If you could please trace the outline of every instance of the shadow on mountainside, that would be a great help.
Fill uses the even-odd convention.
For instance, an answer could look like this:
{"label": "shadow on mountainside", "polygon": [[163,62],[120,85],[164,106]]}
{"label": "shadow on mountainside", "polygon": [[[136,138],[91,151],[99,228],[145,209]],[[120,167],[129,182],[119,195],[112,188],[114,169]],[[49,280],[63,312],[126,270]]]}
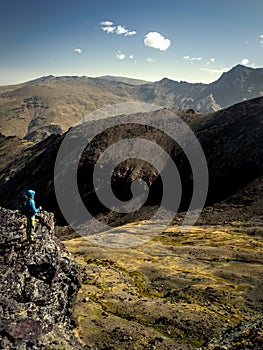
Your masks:
{"label": "shadow on mountainside", "polygon": [[[254,179],[258,178],[263,174],[262,137],[262,127],[263,97],[243,102],[215,113],[206,116],[182,111],[180,116],[191,126],[203,149],[207,161],[209,174],[209,190],[206,206],[222,200],[231,195]],[[187,210],[192,193],[193,177],[189,163],[184,153],[173,140],[159,130],[155,131],[151,127],[131,125],[132,116],[114,117],[117,122],[127,123],[119,128],[112,128],[98,135],[85,150],[80,161],[78,172],[79,189],[82,199],[93,215],[106,216],[107,222],[115,223],[141,219],[143,215],[151,212],[160,202],[162,195],[162,186],[161,177],[149,163],[138,160],[131,159],[121,163],[113,172],[113,187],[116,197],[123,200],[130,199],[130,190],[132,182],[136,179],[141,178],[150,186],[149,197],[145,207],[131,215],[117,215],[109,213],[96,196],[92,181],[93,168],[101,153],[110,145],[126,137],[141,137],[157,143],[171,155],[180,173],[183,191],[180,207],[180,211]],[[19,192],[26,188],[33,187],[37,193],[36,201],[49,211],[55,212],[58,223],[65,224],[56,200],[54,188],[54,166],[57,152],[65,136],[53,135],[37,144],[27,144],[16,138],[0,137],[0,152],[2,161],[0,171],[1,184],[0,188],[1,194],[0,205],[12,209],[16,208],[16,199]],[[144,123],[148,120],[155,120],[161,124],[163,119],[167,125],[173,127],[175,115],[172,111],[165,109],[149,113],[144,113],[139,116]],[[71,137],[76,138],[83,127],[95,131],[98,123],[90,121],[72,131]],[[103,127],[107,130],[108,119],[100,121]],[[70,188],[70,184],[64,184],[65,194]],[[12,158],[6,150],[7,146],[13,153]],[[75,154],[69,149],[68,159]],[[74,203],[70,203],[72,207],[74,210]]]}

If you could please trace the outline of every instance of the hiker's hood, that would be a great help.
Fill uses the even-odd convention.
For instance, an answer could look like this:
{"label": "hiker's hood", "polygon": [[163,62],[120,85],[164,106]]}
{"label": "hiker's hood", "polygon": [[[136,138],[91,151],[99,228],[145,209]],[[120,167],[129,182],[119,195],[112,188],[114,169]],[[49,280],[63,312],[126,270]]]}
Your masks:
{"label": "hiker's hood", "polygon": [[35,193],[36,192],[32,190],[28,190],[27,192],[27,196],[32,199],[34,199]]}

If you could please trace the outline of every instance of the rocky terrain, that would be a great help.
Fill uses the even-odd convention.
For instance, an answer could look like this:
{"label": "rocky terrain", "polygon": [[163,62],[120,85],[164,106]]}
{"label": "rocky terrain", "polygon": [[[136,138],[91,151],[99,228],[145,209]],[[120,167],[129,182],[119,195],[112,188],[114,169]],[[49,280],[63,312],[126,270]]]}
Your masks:
{"label": "rocky terrain", "polygon": [[50,76],[44,77],[18,85],[0,87],[0,117],[1,123],[0,132],[7,136],[17,136],[35,142],[40,141],[53,133],[58,134],[65,132],[76,123],[89,116],[91,112],[105,106],[125,102],[140,101],[172,109],[193,109],[202,113],[214,112],[242,101],[258,97],[263,95],[263,68],[255,69],[239,65],[222,75],[218,80],[210,84],[179,82],[165,78],[160,81],[142,83],[141,81],[109,76],[95,78],[81,77],[58,77]]}
{"label": "rocky terrain", "polygon": [[263,186],[256,181],[250,184],[237,194],[225,201],[204,209],[198,223],[187,232],[182,232],[180,226],[184,213],[178,214],[173,223],[161,233],[152,238],[152,233],[156,226],[143,229],[143,234],[150,238],[140,245],[121,247],[113,242],[124,242],[126,235],[129,234],[129,242],[135,241],[143,221],[119,226],[116,231],[103,233],[108,243],[112,241],[112,247],[101,245],[99,237],[95,235],[68,239],[64,243],[81,267],[82,285],[78,295],[74,310],[78,323],[75,332],[81,342],[100,349],[174,349],[233,350],[262,349],[263,343],[262,313],[263,309],[262,289],[263,239],[262,194]]}
{"label": "rocky terrain", "polygon": [[[70,141],[62,169],[65,173],[71,170],[69,160],[74,158],[77,146],[86,141],[84,130],[97,131],[98,120],[87,121],[62,135],[53,134],[38,143],[16,137],[0,135],[0,205],[8,209],[0,209],[1,289],[1,302],[0,343],[3,349],[47,349],[140,350],[175,349],[230,350],[263,349],[262,317],[263,231],[262,207],[263,203],[263,159],[262,130],[263,96],[215,112],[203,115],[191,109],[179,111],[166,109],[114,117],[114,121],[124,125],[110,128],[112,118],[102,118],[99,122],[102,131],[84,148],[78,164],[78,186],[83,201],[97,219],[112,226],[111,230],[96,234],[89,232],[83,237],[74,232],[61,215],[54,190],[54,166],[57,154],[63,140],[70,134]],[[96,195],[92,180],[94,166],[102,153],[110,146],[126,138],[146,139],[159,145],[174,160],[182,178],[182,199],[179,211],[170,225],[165,230],[156,223],[144,225],[158,209],[162,193],[161,176],[149,162],[131,158],[117,166],[111,177],[114,194],[123,201],[129,199],[132,182],[141,177],[149,186],[149,198],[140,210],[126,214],[110,211],[101,204]],[[194,227],[182,232],[181,227],[193,188],[193,177],[186,155],[173,139],[161,131],[163,126],[180,130],[180,121],[175,122],[177,113],[191,127],[203,148],[209,172],[209,186],[207,203]],[[16,210],[18,194],[26,187],[36,190],[36,202],[46,210],[55,213],[56,223],[54,228],[54,215],[44,211],[37,227],[36,238],[33,244],[24,243],[25,220]],[[151,160],[153,156],[146,146],[143,153]],[[71,187],[61,179],[62,187],[67,192]],[[146,124],[155,121],[157,128],[150,127]],[[186,144],[193,149],[192,138]],[[165,160],[162,165],[165,172]]]}
{"label": "rocky terrain", "polygon": [[[237,350],[252,349],[259,350],[263,347],[262,308],[263,220],[262,216],[263,180],[258,178],[224,201],[204,209],[198,223],[187,232],[182,233],[180,226],[184,213],[178,213],[172,224],[160,234],[148,239],[144,244],[122,248],[102,246],[95,236],[90,240],[85,237],[70,238],[62,243],[54,233],[59,233],[62,240],[67,229],[55,227],[53,214],[42,213],[37,225],[34,244],[25,243],[25,219],[16,211],[1,208],[0,223],[1,230],[0,239],[2,280],[1,285],[1,304],[0,343],[3,349],[92,349],[97,350],[112,349],[170,349]],[[137,233],[142,221],[118,226],[118,236],[127,233],[132,236]],[[143,232],[150,237],[153,227]]]}
{"label": "rocky terrain", "polygon": [[103,233],[108,242],[113,242],[113,247],[103,246],[97,235],[73,238],[68,234],[65,245],[82,267],[82,286],[79,292],[74,312],[78,321],[76,333],[80,341],[104,349],[176,349],[233,350],[261,349],[263,345],[262,313],[263,309],[262,289],[263,259],[263,219],[262,215],[263,197],[263,181],[262,177],[251,182],[226,199],[204,209],[196,225],[187,232],[182,232],[180,226],[185,213],[178,213],[171,225],[161,233],[151,237],[157,225],[142,230],[145,236],[149,235],[149,239],[140,245],[124,247],[114,246],[114,241],[124,243],[125,234],[135,238],[144,222],[142,216],[141,221],[119,226],[116,231]]}
{"label": "rocky terrain", "polygon": [[[0,239],[2,280],[1,285],[1,304],[0,343],[3,349],[91,349],[95,350],[114,349],[175,349],[230,350],[261,349],[263,345],[262,311],[263,237],[263,219],[262,214],[263,180],[258,178],[225,200],[204,209],[198,222],[190,231],[182,233],[180,226],[184,213],[178,213],[171,225],[161,233],[151,238],[153,227],[142,232],[150,237],[143,244],[124,248],[102,246],[97,237],[70,237],[62,244],[55,234],[59,232],[61,240],[67,237],[63,234],[69,229],[54,227],[54,216],[46,212],[42,213],[37,225],[34,244],[25,243],[25,220],[18,212],[1,208],[0,223],[1,230]],[[143,221],[119,226],[116,235],[128,234],[135,237]]]}
{"label": "rocky terrain", "polygon": [[0,298],[0,348],[6,350],[21,349],[89,349],[80,345],[74,336],[72,330],[76,325],[72,312],[72,307],[81,283],[78,265],[73,260],[54,234],[54,216],[46,212],[41,213],[41,217],[37,221],[34,243],[27,243],[25,239],[25,218],[18,212],[0,208],[0,261],[1,275]]}

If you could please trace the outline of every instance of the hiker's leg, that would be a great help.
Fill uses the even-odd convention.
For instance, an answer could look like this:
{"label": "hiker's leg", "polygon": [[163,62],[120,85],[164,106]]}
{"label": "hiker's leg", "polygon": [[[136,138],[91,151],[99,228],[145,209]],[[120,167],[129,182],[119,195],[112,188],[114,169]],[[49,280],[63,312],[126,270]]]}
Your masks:
{"label": "hiker's leg", "polygon": [[27,216],[27,221],[26,232],[26,236],[28,242],[30,239],[31,225],[31,218],[28,218]]}
{"label": "hiker's leg", "polygon": [[32,241],[34,239],[34,235],[35,221],[35,217],[31,217],[33,218],[30,218],[30,240]]}
{"label": "hiker's leg", "polygon": [[27,230],[26,228],[27,236],[27,241],[32,241],[34,238],[34,231],[35,223],[35,219],[34,217],[32,218],[27,218]]}

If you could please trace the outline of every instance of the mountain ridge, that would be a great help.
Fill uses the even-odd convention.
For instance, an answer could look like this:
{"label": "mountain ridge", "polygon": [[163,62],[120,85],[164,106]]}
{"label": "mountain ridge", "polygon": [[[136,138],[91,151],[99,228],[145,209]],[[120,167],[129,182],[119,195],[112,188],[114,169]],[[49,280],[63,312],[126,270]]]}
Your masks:
{"label": "mountain ridge", "polygon": [[1,123],[0,132],[7,136],[13,135],[33,141],[39,141],[53,133],[63,133],[82,119],[88,116],[92,112],[103,107],[124,102],[144,102],[175,110],[182,109],[192,109],[204,113],[214,112],[239,102],[257,97],[263,96],[263,68],[252,68],[239,65],[222,75],[219,79],[210,84],[179,82],[166,78],[159,81],[136,85],[121,81],[106,79],[102,77],[94,78],[83,76],[66,76],[56,77],[51,75],[43,77],[24,83],[0,88],[0,117]]}
{"label": "mountain ridge", "polygon": [[[194,114],[187,112],[179,117],[189,124],[202,146],[207,162],[210,180],[208,198],[210,203],[227,198],[232,193],[254,179],[262,175],[262,153],[261,148],[262,140],[261,136],[262,126],[261,119],[263,108],[263,96],[255,99],[243,102],[217,112],[206,115]],[[54,191],[54,176],[53,171],[57,153],[65,134],[61,135],[52,135],[38,143],[30,143],[27,149],[25,142],[15,138],[0,138],[0,153],[3,166],[0,170],[1,187],[0,185],[1,198],[0,205],[12,209],[16,207],[16,195],[24,189],[33,186],[36,190],[41,201],[46,209],[57,213],[58,209]],[[192,174],[184,155],[172,141],[158,130],[147,129],[147,120],[154,117],[159,124],[165,119],[168,127],[174,125],[174,111],[164,109],[149,113],[140,113],[140,120],[146,122],[145,126],[135,124],[131,130],[132,116],[125,116],[113,117],[101,120],[107,132],[102,133],[95,137],[91,144],[83,153],[83,158],[79,161],[78,179],[84,202],[91,205],[95,216],[104,210],[96,198],[94,190],[90,184],[90,177],[93,173],[93,167],[98,157],[105,149],[109,145],[116,143],[126,136],[142,137],[159,144],[172,158],[178,167],[182,179],[183,193],[181,211],[188,206],[192,188]],[[158,175],[154,169],[149,165],[131,160],[123,163],[116,170],[112,176],[117,195],[125,201],[128,199],[132,182],[136,180],[139,174],[151,188],[149,195],[149,205],[156,205],[162,192]],[[76,128],[71,135],[72,139],[79,140],[78,131],[85,127],[91,130],[97,127],[97,121],[92,120]],[[118,134],[115,129],[108,130],[109,124],[107,119],[116,119],[117,123],[125,122],[123,127],[118,126]],[[5,151],[7,147],[13,151],[14,159]],[[74,147],[66,156],[70,159]],[[31,173],[35,173],[33,181]]]}
{"label": "mountain ridge", "polygon": [[149,83],[151,83],[151,81],[144,80],[135,78],[132,78],[120,76],[104,75],[105,76],[100,76],[96,78],[107,80],[119,82],[121,82],[133,85],[139,85]]}

